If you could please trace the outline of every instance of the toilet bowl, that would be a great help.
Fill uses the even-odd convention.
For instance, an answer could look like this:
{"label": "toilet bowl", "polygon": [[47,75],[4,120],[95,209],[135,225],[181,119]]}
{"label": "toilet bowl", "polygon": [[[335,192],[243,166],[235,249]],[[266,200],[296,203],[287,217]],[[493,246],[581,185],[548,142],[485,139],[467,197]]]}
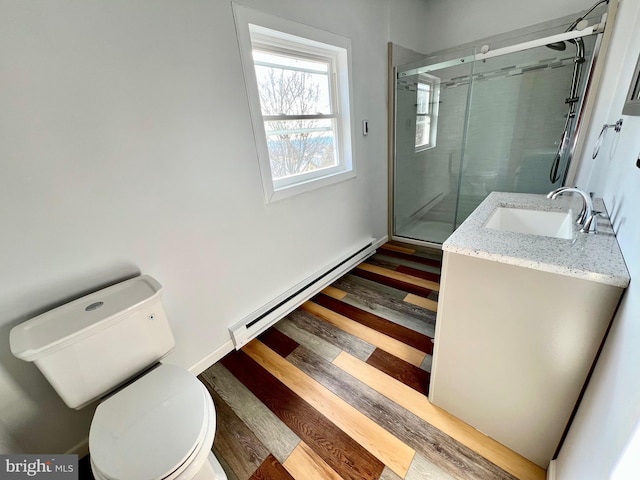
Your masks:
{"label": "toilet bowl", "polygon": [[89,437],[89,446],[92,469],[97,480],[128,479],[193,479],[207,462],[215,432],[215,410],[211,398],[203,384],[187,371],[174,365],[161,365],[98,405],[92,421]]}
{"label": "toilet bowl", "polygon": [[189,371],[178,366],[159,362],[175,344],[161,300],[162,286],[150,276],[141,276],[109,287],[45,313],[13,328],[10,334],[11,351],[19,358],[35,363],[69,407],[79,409],[96,400],[100,400],[93,417],[89,433],[89,447],[91,466],[95,480],[226,480],[226,475],[211,450],[215,434],[216,414],[212,398],[204,385]]}

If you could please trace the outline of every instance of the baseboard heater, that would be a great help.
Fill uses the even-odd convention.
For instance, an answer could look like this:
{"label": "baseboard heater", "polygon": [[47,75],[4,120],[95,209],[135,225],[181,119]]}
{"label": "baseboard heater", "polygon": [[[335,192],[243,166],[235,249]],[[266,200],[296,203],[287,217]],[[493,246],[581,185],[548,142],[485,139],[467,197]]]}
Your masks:
{"label": "baseboard heater", "polygon": [[239,349],[272,325],[309,299],[367,258],[375,253],[376,249],[375,240],[371,239],[368,243],[364,244],[350,253],[312,275],[229,328],[235,348]]}

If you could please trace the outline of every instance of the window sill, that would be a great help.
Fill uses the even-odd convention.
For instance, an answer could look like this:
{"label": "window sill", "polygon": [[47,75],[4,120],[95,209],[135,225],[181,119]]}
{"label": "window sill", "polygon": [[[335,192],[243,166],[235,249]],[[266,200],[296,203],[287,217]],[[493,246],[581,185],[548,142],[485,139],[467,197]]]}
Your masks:
{"label": "window sill", "polygon": [[267,204],[272,203],[303,193],[345,181],[356,177],[356,173],[354,169],[351,170],[333,173],[326,176],[312,179],[265,193],[266,201]]}
{"label": "window sill", "polygon": [[424,145],[426,146],[415,147],[415,153],[418,153],[435,148],[435,145]]}

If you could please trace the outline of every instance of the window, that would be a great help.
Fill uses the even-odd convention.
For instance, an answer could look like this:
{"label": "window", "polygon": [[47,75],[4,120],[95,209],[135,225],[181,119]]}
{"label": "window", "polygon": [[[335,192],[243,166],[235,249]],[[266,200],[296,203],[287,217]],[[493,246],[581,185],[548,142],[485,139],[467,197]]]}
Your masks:
{"label": "window", "polygon": [[416,119],[415,142],[415,150],[417,152],[432,148],[436,146],[437,119],[438,112],[440,80],[436,77],[425,74],[420,74],[416,89]]}
{"label": "window", "polygon": [[640,57],[639,55],[634,72],[629,88],[626,100],[623,109],[623,115],[627,115],[640,116]]}
{"label": "window", "polygon": [[355,176],[351,147],[351,127],[349,93],[349,64],[350,41],[342,37],[291,22],[234,4],[234,9],[250,106],[254,127],[254,131],[265,195],[268,202]]}

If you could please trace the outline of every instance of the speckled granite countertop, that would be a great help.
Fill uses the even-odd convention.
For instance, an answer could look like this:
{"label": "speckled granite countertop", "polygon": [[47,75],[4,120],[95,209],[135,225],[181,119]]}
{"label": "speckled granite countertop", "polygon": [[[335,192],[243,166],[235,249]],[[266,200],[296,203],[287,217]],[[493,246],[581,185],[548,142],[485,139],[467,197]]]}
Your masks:
{"label": "speckled granite countertop", "polygon": [[[547,199],[545,195],[492,192],[467,219],[443,244],[443,250],[513,265],[584,279],[624,288],[628,286],[630,279],[623,257],[608,217],[598,217],[598,234],[591,233],[585,234],[578,232],[579,227],[574,226],[574,238],[570,240],[484,228],[486,222],[497,207],[504,207],[551,211],[567,211],[571,208],[575,213],[579,212],[582,200],[574,194],[565,194],[554,200]],[[594,199],[594,210],[607,211],[601,199]]]}

